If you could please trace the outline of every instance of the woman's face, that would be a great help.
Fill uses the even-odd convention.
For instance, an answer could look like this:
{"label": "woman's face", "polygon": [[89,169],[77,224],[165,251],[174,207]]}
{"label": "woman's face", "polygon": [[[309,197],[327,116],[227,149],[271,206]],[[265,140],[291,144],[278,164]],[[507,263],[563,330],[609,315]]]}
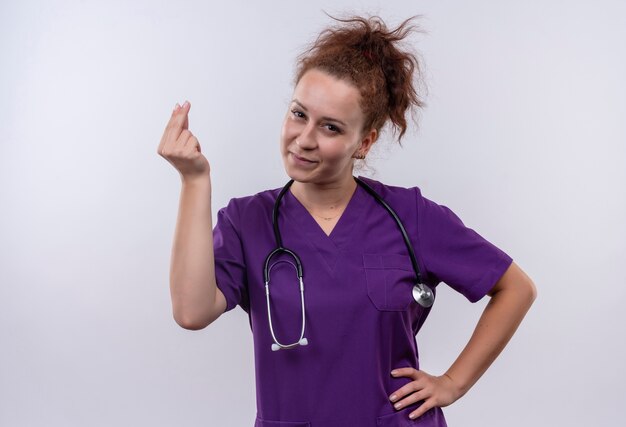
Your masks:
{"label": "woman's face", "polygon": [[360,95],[358,89],[348,82],[316,69],[311,69],[303,75],[294,90],[293,97],[283,123],[281,135],[281,152],[286,172],[295,181],[320,184],[330,184],[344,180],[352,174],[353,160],[352,156],[357,153],[366,153],[376,137],[376,130],[363,134],[364,115],[359,105]]}

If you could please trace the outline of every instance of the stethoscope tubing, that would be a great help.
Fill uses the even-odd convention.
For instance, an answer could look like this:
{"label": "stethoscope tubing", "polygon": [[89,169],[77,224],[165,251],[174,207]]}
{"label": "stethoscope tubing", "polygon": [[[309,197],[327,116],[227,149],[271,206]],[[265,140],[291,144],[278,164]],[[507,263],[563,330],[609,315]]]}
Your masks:
{"label": "stethoscope tubing", "polygon": [[417,283],[421,284],[422,280],[420,270],[416,258],[413,247],[410,241],[407,233],[400,219],[394,210],[387,204],[385,200],[378,195],[368,184],[356,177],[355,178],[356,182],[359,184],[383,206],[394,219],[401,233],[409,254],[414,271],[416,275]]}
{"label": "stethoscope tubing", "polygon": [[[279,230],[278,219],[280,202],[295,180],[290,180],[279,192],[273,207],[272,218],[273,230],[277,247],[270,252],[265,259],[263,273],[266,295],[268,318],[271,333],[274,343],[271,347],[273,351],[292,348],[298,345],[307,345],[308,341],[304,336],[306,316],[305,312],[303,269],[301,260],[295,252],[283,246],[282,237]],[[284,261],[295,267],[299,284],[301,299],[302,324],[300,337],[298,341],[290,344],[282,344],[277,340],[273,327],[270,303],[270,273],[273,266],[269,265],[272,258],[280,253],[284,253],[291,257],[295,263]],[[419,267],[414,250],[404,226],[396,213],[375,190],[366,183],[355,176],[355,181],[382,206],[394,219],[401,233],[409,254],[413,269],[416,275],[416,283],[413,288],[412,294],[415,301],[425,308],[430,307],[434,301],[434,292],[423,283]]]}

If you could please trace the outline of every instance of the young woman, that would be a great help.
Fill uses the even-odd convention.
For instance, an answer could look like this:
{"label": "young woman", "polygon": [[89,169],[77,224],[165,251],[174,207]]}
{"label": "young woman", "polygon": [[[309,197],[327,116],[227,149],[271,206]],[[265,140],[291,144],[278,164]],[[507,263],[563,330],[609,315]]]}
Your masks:
{"label": "young woman", "polygon": [[[289,180],[287,186],[232,200],[220,212],[212,234],[210,164],[202,154],[198,140],[188,129],[189,102],[175,107],[157,151],[181,173],[182,189],[172,256],[170,284],[175,322],[187,329],[202,329],[239,304],[248,314],[254,341],[257,395],[256,427],[446,426],[442,410],[465,394],[486,370],[508,342],[537,295],[532,281],[507,254],[464,225],[451,210],[424,197],[418,187],[403,188],[353,176],[354,159],[364,159],[386,124],[395,129],[399,139],[404,135],[408,110],[423,106],[413,84],[419,67],[414,55],[398,46],[410,31],[410,19],[390,31],[379,18],[355,17],[326,30],[299,59],[294,93],[282,126],[280,151]],[[426,319],[439,282],[444,282],[474,302],[487,295],[491,297],[467,346],[443,375],[432,375],[420,369],[415,336]]]}

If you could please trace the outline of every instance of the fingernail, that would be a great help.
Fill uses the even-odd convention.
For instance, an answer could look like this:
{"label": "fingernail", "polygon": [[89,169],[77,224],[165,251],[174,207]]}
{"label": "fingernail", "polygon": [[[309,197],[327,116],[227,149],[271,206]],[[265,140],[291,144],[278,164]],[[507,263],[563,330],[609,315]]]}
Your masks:
{"label": "fingernail", "polygon": [[187,107],[189,104],[188,100],[187,102],[186,100],[183,105],[183,107]]}
{"label": "fingernail", "polygon": [[395,394],[391,396],[390,399],[392,402],[396,400],[397,398],[397,394],[396,396]]}
{"label": "fingernail", "polygon": [[416,418],[416,415],[412,413],[409,415],[409,418],[413,419]]}
{"label": "fingernail", "polygon": [[174,109],[174,111],[179,111],[177,110],[181,108],[179,104],[177,102]]}
{"label": "fingernail", "polygon": [[400,403],[398,403],[393,406],[397,409],[401,407],[403,405]]}
{"label": "fingernail", "polygon": [[392,370],[394,371],[391,371],[391,375],[397,375],[398,372],[396,370]]}

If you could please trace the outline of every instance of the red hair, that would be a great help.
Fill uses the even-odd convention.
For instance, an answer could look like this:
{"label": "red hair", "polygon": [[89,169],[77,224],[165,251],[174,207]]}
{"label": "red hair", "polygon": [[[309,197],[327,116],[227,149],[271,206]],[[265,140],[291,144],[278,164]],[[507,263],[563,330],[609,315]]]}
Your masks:
{"label": "red hair", "polygon": [[360,92],[360,104],[365,117],[363,132],[375,128],[378,134],[389,119],[393,130],[399,133],[398,138],[399,143],[406,130],[407,124],[405,116],[408,110],[425,107],[425,103],[415,89],[414,78],[421,78],[420,65],[414,53],[400,44],[410,32],[416,30],[415,26],[409,25],[414,16],[408,19],[390,31],[380,17],[363,18],[358,16],[345,19],[330,17],[341,23],[336,26],[330,27],[322,31],[315,42],[304,52],[298,56],[295,83],[310,69],[319,69],[341,79],[350,81]]}

